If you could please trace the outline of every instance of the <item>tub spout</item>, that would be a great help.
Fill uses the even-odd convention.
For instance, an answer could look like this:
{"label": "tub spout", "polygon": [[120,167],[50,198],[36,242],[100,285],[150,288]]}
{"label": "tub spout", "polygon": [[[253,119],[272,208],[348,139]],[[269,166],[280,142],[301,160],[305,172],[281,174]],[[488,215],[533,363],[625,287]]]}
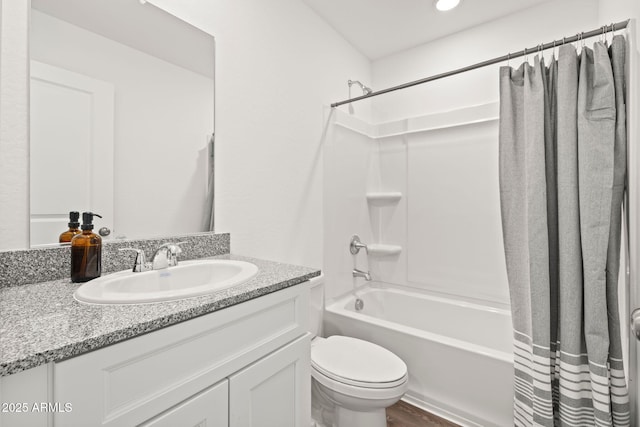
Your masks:
{"label": "tub spout", "polygon": [[367,281],[371,281],[371,277],[369,273],[369,272],[362,271],[358,269],[353,269],[352,273],[353,277],[361,277],[365,279]]}

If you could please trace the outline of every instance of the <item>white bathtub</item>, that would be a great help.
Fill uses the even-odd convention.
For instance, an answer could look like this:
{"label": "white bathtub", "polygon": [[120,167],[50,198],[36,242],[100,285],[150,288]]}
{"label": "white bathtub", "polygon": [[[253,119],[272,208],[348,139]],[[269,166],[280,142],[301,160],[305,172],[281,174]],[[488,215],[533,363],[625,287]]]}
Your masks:
{"label": "white bathtub", "polygon": [[402,289],[391,288],[384,284],[374,283],[357,291],[357,295],[364,301],[364,310],[356,312],[354,295],[349,295],[330,304],[325,310],[325,332],[327,336],[339,334],[368,340],[388,348],[402,358],[408,366],[410,380],[409,389],[403,400],[451,420],[463,426],[500,427],[513,427],[512,407],[513,399],[513,370],[511,317],[508,311]]}

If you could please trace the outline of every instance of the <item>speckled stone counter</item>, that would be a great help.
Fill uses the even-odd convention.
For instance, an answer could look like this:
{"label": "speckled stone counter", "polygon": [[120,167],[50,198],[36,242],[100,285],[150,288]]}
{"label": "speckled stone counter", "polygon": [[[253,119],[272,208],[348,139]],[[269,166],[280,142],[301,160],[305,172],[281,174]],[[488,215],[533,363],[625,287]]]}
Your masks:
{"label": "speckled stone counter", "polygon": [[0,376],[5,376],[53,361],[58,361],[93,350],[233,305],[285,288],[301,283],[320,274],[320,270],[231,255],[222,255],[211,258],[250,261],[259,267],[259,273],[248,282],[207,295],[175,301],[147,304],[121,305],[93,305],[77,302],[72,295],[79,285],[65,279],[0,289]]}
{"label": "speckled stone counter", "polygon": [[[226,254],[230,253],[230,234],[224,233],[206,232],[202,233],[165,237],[158,237],[146,239],[118,240],[104,240],[102,250],[102,274],[119,271],[132,267],[135,259],[135,253],[128,251],[120,251],[121,248],[138,248],[144,251],[149,260],[155,249],[164,243],[170,242],[174,243],[181,242],[182,253],[180,255],[180,260],[189,260]],[[70,274],[70,247],[69,244],[20,250],[0,251],[0,288],[67,278]]]}

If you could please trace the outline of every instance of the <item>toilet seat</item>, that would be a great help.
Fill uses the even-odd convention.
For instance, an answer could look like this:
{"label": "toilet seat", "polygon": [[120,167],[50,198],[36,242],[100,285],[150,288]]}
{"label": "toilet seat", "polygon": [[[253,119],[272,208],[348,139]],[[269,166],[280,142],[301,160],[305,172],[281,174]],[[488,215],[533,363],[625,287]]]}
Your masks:
{"label": "toilet seat", "polygon": [[[312,376],[327,387],[338,388],[346,392],[368,395],[372,393],[376,395],[391,392],[395,393],[397,388],[406,384],[408,377],[406,364],[400,358],[390,351],[373,343],[350,337],[338,336],[333,336],[312,344],[311,354]],[[374,392],[379,389],[379,393]]]}
{"label": "toilet seat", "polygon": [[334,380],[326,376],[312,367],[311,372],[312,378],[332,392],[341,394],[352,398],[356,398],[364,400],[375,400],[398,399],[408,390],[408,376],[406,376],[400,384],[394,387],[380,388],[373,388],[350,385],[339,381]]}

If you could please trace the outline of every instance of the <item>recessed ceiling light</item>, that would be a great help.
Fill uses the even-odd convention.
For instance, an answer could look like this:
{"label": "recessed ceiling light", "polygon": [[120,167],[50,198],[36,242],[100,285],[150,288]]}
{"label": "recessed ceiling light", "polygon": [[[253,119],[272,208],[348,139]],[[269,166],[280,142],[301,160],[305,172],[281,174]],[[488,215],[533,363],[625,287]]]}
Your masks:
{"label": "recessed ceiling light", "polygon": [[452,9],[459,5],[460,1],[461,0],[436,0],[435,2],[435,6],[437,10],[442,11],[447,11]]}

